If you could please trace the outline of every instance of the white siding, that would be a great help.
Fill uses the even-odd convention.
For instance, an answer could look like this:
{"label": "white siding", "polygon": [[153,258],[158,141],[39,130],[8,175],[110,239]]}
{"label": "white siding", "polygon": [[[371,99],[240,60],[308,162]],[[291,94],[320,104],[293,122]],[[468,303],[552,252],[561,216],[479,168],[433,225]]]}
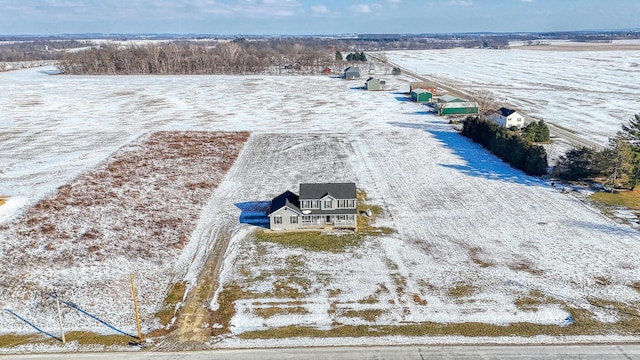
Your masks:
{"label": "white siding", "polygon": [[[269,216],[270,220],[270,229],[275,230],[280,230],[295,229],[299,228],[301,223],[300,218],[298,213],[292,210],[286,206],[276,211]],[[291,223],[291,216],[298,218],[298,223]],[[278,218],[281,219],[281,223],[276,223],[276,217],[280,217]]]}

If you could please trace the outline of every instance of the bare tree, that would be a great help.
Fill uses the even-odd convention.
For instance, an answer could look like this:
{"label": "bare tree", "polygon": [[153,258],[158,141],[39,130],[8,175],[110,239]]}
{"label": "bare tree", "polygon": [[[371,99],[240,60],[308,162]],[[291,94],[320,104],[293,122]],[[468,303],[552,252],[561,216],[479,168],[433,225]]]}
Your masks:
{"label": "bare tree", "polygon": [[219,53],[227,68],[237,65],[236,62],[242,51],[240,45],[234,42],[229,42],[221,45],[218,48]]}
{"label": "bare tree", "polygon": [[478,104],[478,113],[482,115],[487,115],[487,111],[488,112],[496,108],[498,104],[491,91],[484,89],[476,90],[471,92],[471,96],[473,100]]}

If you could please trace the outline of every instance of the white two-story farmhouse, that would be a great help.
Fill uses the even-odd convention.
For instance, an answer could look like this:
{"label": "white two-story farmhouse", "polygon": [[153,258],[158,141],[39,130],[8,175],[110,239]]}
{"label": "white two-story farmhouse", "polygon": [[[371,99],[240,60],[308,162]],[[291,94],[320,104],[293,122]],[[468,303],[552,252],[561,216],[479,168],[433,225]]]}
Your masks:
{"label": "white two-story farmhouse", "polygon": [[513,127],[521,128],[525,126],[524,117],[516,111],[514,110],[502,107],[498,111],[487,116],[487,119],[496,123],[500,126],[508,128]]}

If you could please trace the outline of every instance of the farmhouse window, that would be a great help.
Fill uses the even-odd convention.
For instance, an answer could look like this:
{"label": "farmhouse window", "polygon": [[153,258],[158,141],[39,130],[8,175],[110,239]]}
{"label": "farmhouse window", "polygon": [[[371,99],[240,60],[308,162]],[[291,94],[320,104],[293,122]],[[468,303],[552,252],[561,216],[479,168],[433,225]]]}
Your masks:
{"label": "farmhouse window", "polygon": [[321,205],[322,201],[321,200],[317,200],[316,203],[317,206],[316,207],[317,209],[321,209]]}
{"label": "farmhouse window", "polygon": [[298,224],[298,216],[291,216],[290,219],[290,223],[293,224]]}
{"label": "farmhouse window", "polygon": [[332,205],[332,201],[330,198],[329,200],[325,200],[324,208],[329,208],[329,209],[333,207]]}
{"label": "farmhouse window", "polygon": [[274,216],[274,224],[282,224],[282,216]]}

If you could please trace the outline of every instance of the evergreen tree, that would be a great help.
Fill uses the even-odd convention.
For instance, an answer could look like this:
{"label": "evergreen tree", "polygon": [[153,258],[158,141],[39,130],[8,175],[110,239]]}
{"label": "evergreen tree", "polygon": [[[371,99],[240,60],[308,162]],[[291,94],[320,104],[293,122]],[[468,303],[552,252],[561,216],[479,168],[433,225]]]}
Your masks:
{"label": "evergreen tree", "polygon": [[338,61],[343,61],[343,56],[341,52],[340,51],[336,51],[335,54],[335,60]]}
{"label": "evergreen tree", "polygon": [[508,131],[494,123],[474,117],[469,117],[463,122],[462,134],[470,139],[486,148],[504,161],[508,163],[513,167],[521,170],[530,175],[538,176],[546,173],[548,165],[546,152],[542,146],[534,145],[530,142],[522,138],[520,134]]}
{"label": "evergreen tree", "polygon": [[638,183],[640,178],[640,114],[635,114],[633,119],[627,124],[623,124],[622,126],[624,137],[629,144],[632,153],[631,168],[629,169],[627,174],[628,178],[628,184],[631,190],[634,190]]}
{"label": "evergreen tree", "polygon": [[527,125],[523,130],[523,136],[527,141],[532,142],[548,142],[550,138],[549,129],[542,119],[541,121],[537,122],[533,122]]}
{"label": "evergreen tree", "polygon": [[627,124],[623,124],[622,126],[624,133],[626,133],[631,139],[636,140],[640,140],[640,114],[635,114],[633,119]]}
{"label": "evergreen tree", "polygon": [[538,132],[539,138],[538,136],[537,142],[546,142],[550,141],[550,132],[548,127],[544,121],[545,120],[541,120],[539,123],[539,128]]}
{"label": "evergreen tree", "polygon": [[585,147],[581,147],[569,151],[559,159],[554,169],[554,175],[564,180],[574,180],[591,179],[605,175],[607,171],[608,163],[604,152]]}
{"label": "evergreen tree", "polygon": [[631,146],[623,133],[619,132],[618,133],[615,138],[611,139],[609,149],[605,150],[606,156],[608,160],[607,179],[607,183],[610,185],[612,192],[615,187],[617,180],[624,176],[628,178],[632,177],[634,155]]}

